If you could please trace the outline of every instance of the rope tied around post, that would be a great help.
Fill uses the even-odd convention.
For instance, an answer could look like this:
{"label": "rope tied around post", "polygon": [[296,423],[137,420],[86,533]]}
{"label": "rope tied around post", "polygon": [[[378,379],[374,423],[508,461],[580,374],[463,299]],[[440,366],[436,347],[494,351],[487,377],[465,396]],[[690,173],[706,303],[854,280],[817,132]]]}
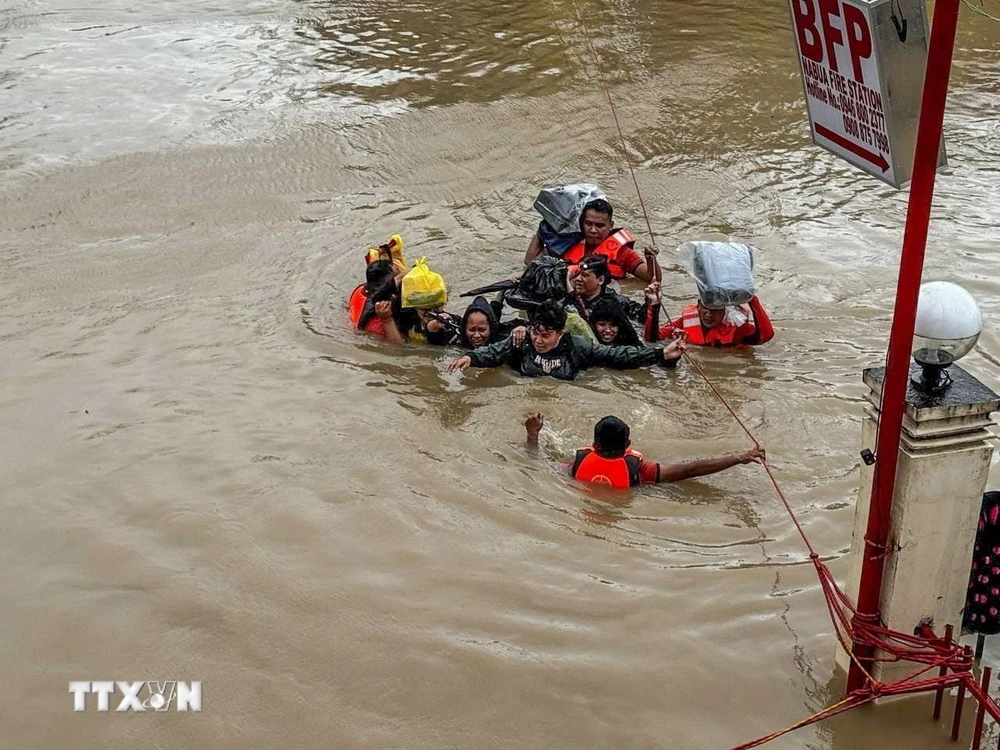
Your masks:
{"label": "rope tied around post", "polygon": [[884,559],[891,555],[895,550],[894,545],[889,543],[883,544],[873,541],[867,534],[864,538],[865,547],[868,558],[873,560]]}

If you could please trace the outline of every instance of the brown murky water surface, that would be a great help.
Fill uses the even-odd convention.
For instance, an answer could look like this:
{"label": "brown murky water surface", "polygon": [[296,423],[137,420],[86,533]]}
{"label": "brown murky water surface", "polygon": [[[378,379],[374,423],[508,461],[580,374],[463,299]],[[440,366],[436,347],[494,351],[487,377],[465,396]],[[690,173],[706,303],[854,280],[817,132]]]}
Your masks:
{"label": "brown murky water surface", "polygon": [[[91,10],[62,0],[15,0],[0,9],[0,497],[0,743],[4,748],[109,747],[283,748],[725,748],[790,723],[839,698],[831,627],[808,557],[761,470],[749,466],[686,485],[644,489],[624,502],[574,485],[559,469],[601,415],[619,414],[645,454],[667,460],[746,448],[746,439],[693,372],[592,372],[573,383],[522,381],[502,371],[446,375],[446,351],[385,346],[350,331],[343,305],[362,275],[361,250],[398,230],[460,290],[515,271],[536,220],[530,204],[539,186],[588,178],[606,187],[627,224],[644,225],[571,1],[411,0],[105,3]],[[727,235],[759,244],[761,296],[776,318],[778,339],[754,352],[696,354],[724,393],[760,436],[814,544],[842,577],[850,544],[863,390],[859,372],[884,357],[906,199],[810,146],[785,3],[711,0],[577,0],[596,33],[661,248],[672,309],[692,299],[691,285],[669,253],[683,240]],[[964,11],[946,125],[952,168],[940,179],[926,277],[961,282],[980,299],[987,328],[968,368],[999,388],[997,235],[1000,170],[1000,25]],[[773,744],[785,748],[950,747],[919,699],[808,728]],[[68,680],[202,680],[202,714],[74,714]],[[523,451],[521,419],[531,409],[549,417],[541,457]]]}

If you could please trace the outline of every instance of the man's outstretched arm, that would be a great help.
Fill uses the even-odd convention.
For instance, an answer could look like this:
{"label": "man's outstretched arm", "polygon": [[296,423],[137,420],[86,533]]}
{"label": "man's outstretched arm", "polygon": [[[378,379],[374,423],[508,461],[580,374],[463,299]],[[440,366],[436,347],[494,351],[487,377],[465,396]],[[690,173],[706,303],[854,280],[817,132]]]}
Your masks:
{"label": "man's outstretched arm", "polygon": [[766,458],[764,448],[755,448],[743,453],[702,459],[676,464],[660,465],[658,482],[675,482],[716,473],[738,465],[759,462],[763,462]]}
{"label": "man's outstretched arm", "polygon": [[465,371],[469,367],[491,368],[499,366],[507,362],[515,351],[511,339],[507,338],[492,344],[480,347],[465,355],[454,360],[447,365],[447,372]]}

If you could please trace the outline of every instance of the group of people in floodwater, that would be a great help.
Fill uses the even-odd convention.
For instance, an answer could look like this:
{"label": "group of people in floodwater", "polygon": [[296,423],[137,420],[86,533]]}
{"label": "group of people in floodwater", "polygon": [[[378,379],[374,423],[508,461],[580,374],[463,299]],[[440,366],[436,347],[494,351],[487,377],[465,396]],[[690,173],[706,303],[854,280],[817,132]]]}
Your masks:
{"label": "group of people in floodwater", "polygon": [[[410,268],[403,254],[403,239],[396,234],[385,244],[366,252],[366,281],[353,290],[347,307],[354,328],[397,345],[412,343],[459,347],[467,351],[449,363],[448,372],[505,366],[526,377],[549,376],[570,381],[590,366],[628,369],[651,366],[675,367],[688,346],[732,347],[764,344],[775,336],[771,322],[755,293],[744,306],[718,305],[702,298],[684,309],[680,317],[661,324],[661,275],[655,248],[645,247],[641,256],[635,249],[635,236],[626,228],[613,226],[613,207],[604,197],[586,202],[579,214],[579,231],[567,241],[543,221],[527,248],[523,275],[475,291],[498,293],[494,300],[478,294],[461,315],[446,311],[447,289],[441,276],[430,270],[422,258]],[[646,461],[631,446],[628,425],[611,415],[596,423],[593,444],[578,451],[570,472],[577,479],[625,488],[641,484],[679,480],[714,473],[735,465],[763,460],[763,449],[671,465]],[[643,302],[621,294],[618,282],[629,275],[646,282]],[[525,421],[528,445],[536,445],[545,418],[533,413]],[[502,319],[507,305],[528,313],[526,318]]]}

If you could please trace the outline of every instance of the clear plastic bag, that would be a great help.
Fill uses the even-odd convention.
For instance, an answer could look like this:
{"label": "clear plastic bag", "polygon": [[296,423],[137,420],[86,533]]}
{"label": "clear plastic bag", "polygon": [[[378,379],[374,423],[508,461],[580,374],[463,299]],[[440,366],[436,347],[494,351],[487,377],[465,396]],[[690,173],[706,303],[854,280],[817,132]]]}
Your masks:
{"label": "clear plastic bag", "polygon": [[678,249],[683,265],[695,279],[701,301],[707,307],[715,309],[734,307],[748,303],[756,291],[753,275],[755,248],[749,245],[738,243],[699,241],[683,243]]}
{"label": "clear plastic bag", "polygon": [[579,232],[579,222],[584,206],[591,201],[598,199],[606,199],[606,195],[597,185],[582,183],[542,189],[534,201],[534,207],[546,222],[559,235]]}
{"label": "clear plastic bag", "polygon": [[724,321],[725,323],[734,327],[739,328],[749,321],[749,316],[741,307],[733,306],[726,307],[726,313],[724,317]]}

